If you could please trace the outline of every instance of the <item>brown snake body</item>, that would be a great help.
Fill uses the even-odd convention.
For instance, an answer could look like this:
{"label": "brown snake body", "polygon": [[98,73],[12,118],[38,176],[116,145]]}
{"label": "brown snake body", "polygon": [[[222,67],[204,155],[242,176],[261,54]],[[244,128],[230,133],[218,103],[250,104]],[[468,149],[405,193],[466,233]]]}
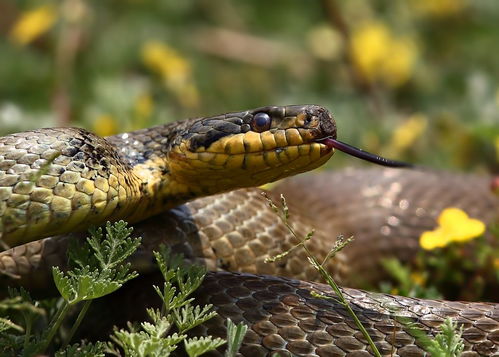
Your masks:
{"label": "brown snake body", "polygon": [[[0,138],[0,231],[8,243],[19,244],[30,240],[83,228],[88,223],[98,224],[108,219],[126,218],[135,221],[152,216],[135,226],[135,233],[144,239],[142,248],[132,259],[134,268],[144,273],[153,271],[151,250],[164,242],[193,262],[204,264],[211,270],[198,293],[202,302],[212,303],[221,316],[205,326],[211,334],[224,336],[223,317],[246,322],[250,328],[240,353],[246,356],[262,356],[276,350],[302,356],[362,356],[371,354],[365,341],[343,309],[332,301],[311,297],[310,290],[331,294],[325,285],[276,277],[281,276],[313,281],[319,278],[301,250],[275,264],[264,263],[265,258],[283,251],[295,244],[290,234],[269,208],[259,189],[243,189],[201,198],[182,204],[192,198],[275,180],[319,166],[333,154],[327,140],[336,136],[336,127],[327,111],[317,106],[262,107],[256,110],[188,121],[176,126],[164,126],[109,138],[105,141],[82,130],[48,129]],[[292,222],[298,233],[305,234],[313,228],[318,232],[309,246],[320,259],[326,255],[338,234],[355,235],[355,241],[328,263],[327,269],[343,284],[353,286],[360,280],[371,282],[383,276],[378,259],[396,255],[403,261],[409,261],[417,251],[420,232],[435,227],[435,219],[443,208],[457,206],[488,224],[498,218],[499,200],[488,190],[488,179],[456,174],[412,170],[372,169],[297,177],[276,188],[274,194],[284,193],[290,206]],[[464,303],[415,299],[344,289],[345,293],[382,353],[387,355],[416,356],[424,354],[398,316],[405,316],[426,332],[433,335],[445,317],[453,317],[463,325],[467,355],[499,355],[499,306],[492,303]],[[50,266],[64,265],[67,241],[83,237],[80,232],[23,244],[0,253],[0,269],[6,281],[23,285],[38,293],[47,294],[51,281]],[[142,317],[142,309],[130,309],[123,315],[123,306],[149,306],[153,290],[143,288],[155,274],[146,274],[143,279],[132,282],[119,294],[123,304],[109,304],[105,310],[114,322]],[[58,153],[48,171],[33,179],[32,172],[51,159],[47,147]],[[272,122],[254,120],[261,112],[271,118]],[[233,169],[234,177],[230,177],[221,169]],[[58,131],[69,138],[62,140],[54,133]],[[227,273],[220,270],[241,271],[247,274]]]}
{"label": "brown snake body", "polygon": [[[209,333],[224,337],[223,320],[229,318],[249,324],[250,328],[241,352],[245,356],[262,356],[272,351],[289,351],[295,355],[348,356],[361,356],[370,349],[344,310],[332,301],[313,298],[310,289],[332,294],[328,287],[321,284],[270,277],[274,275],[310,280],[318,279],[314,269],[305,262],[306,256],[299,250],[281,263],[273,264],[264,263],[265,257],[287,250],[294,243],[291,236],[269,208],[259,189],[246,189],[195,200],[136,225],[135,233],[144,239],[143,247],[133,258],[134,267],[144,272],[151,272],[152,250],[164,241],[193,262],[204,264],[212,271],[228,270],[267,275],[234,274],[218,272],[210,273],[198,294],[202,302],[214,304],[221,317],[207,325]],[[295,177],[274,189],[287,195],[291,211],[291,220],[296,230],[303,234],[315,227],[317,233],[310,248],[320,258],[325,256],[337,234],[355,235],[356,239],[328,264],[328,268],[343,285],[353,285],[361,277],[363,281],[374,281],[383,275],[378,261],[383,257],[396,256],[408,262],[418,250],[417,238],[423,230],[432,229],[440,210],[452,205],[463,209],[486,222],[492,222],[499,211],[498,199],[489,192],[487,178],[445,173],[383,169],[352,170]],[[422,351],[403,323],[397,321],[396,316],[408,317],[427,333],[434,334],[445,317],[452,317],[464,326],[465,356],[479,355],[490,356],[499,353],[499,304],[424,300],[372,293],[346,288],[345,292],[382,353],[397,356],[423,356]],[[19,274],[24,285],[45,290],[51,280],[50,265],[64,265],[66,244],[74,235],[54,238],[15,248],[0,254],[0,268],[12,274]],[[114,323],[144,316],[139,311],[122,314],[123,306],[148,305],[155,301],[154,292],[142,288],[151,284],[138,280],[120,293],[119,303],[106,304],[106,311]],[[100,329],[92,324],[93,333]]]}

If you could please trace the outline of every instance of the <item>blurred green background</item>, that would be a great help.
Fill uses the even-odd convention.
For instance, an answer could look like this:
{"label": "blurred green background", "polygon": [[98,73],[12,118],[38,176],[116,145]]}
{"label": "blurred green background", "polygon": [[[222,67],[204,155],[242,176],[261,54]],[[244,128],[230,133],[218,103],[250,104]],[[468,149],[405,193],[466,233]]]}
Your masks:
{"label": "blurred green background", "polygon": [[[50,126],[82,126],[103,136],[194,116],[205,116],[266,105],[314,103],[328,107],[336,117],[340,139],[393,158],[408,160],[438,168],[499,172],[499,9],[498,0],[411,0],[400,2],[384,0],[371,1],[293,0],[284,1],[170,0],[87,1],[83,0],[37,1],[1,0],[0,5],[0,134]],[[358,161],[338,153],[329,166],[359,165]]]}

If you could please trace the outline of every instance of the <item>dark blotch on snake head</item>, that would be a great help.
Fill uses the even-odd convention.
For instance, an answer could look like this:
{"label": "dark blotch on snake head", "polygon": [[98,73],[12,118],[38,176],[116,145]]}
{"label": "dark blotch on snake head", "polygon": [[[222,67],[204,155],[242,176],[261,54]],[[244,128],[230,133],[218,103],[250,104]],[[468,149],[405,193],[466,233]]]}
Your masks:
{"label": "dark blotch on snake head", "polygon": [[243,122],[241,118],[234,116],[235,117],[230,117],[218,116],[220,117],[207,118],[193,124],[190,128],[187,136],[190,140],[190,144],[189,149],[194,152],[200,147],[204,147],[206,148],[216,141],[228,135],[233,135],[243,132],[242,128]]}

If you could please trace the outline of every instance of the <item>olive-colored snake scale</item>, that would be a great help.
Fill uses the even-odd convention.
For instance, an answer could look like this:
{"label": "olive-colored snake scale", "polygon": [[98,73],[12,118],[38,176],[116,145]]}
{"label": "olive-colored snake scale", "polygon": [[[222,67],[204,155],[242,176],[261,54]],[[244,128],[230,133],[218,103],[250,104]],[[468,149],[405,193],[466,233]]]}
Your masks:
{"label": "olive-colored snake scale", "polygon": [[[110,327],[103,325],[107,319],[117,323],[143,316],[143,308],[154,302],[154,289],[146,289],[156,277],[151,251],[163,242],[170,245],[174,251],[183,253],[189,261],[204,264],[211,270],[197,293],[200,303],[212,303],[220,316],[198,329],[202,332],[224,337],[224,320],[242,321],[250,326],[240,353],[245,356],[264,356],[274,351],[301,356],[371,356],[368,345],[344,309],[333,300],[315,298],[311,290],[334,296],[327,286],[307,281],[318,280],[317,272],[307,263],[304,251],[297,250],[284,260],[276,263],[264,263],[266,257],[282,252],[296,243],[262,196],[260,189],[245,188],[213,195],[216,191],[210,184],[198,190],[189,182],[183,188],[181,177],[187,177],[175,165],[188,169],[196,165],[201,166],[208,181],[211,175],[200,159],[195,165],[186,164],[185,160],[169,161],[159,170],[175,183],[167,189],[155,181],[140,182],[145,177],[156,179],[159,172],[143,173],[145,166],[158,167],[158,151],[146,153],[154,146],[150,141],[128,140],[127,144],[115,136],[107,141],[124,152],[141,153],[141,159],[133,162],[132,155],[120,156],[119,150],[111,150],[102,160],[124,160],[128,163],[116,169],[118,198],[121,185],[125,196],[134,191],[153,196],[159,192],[161,201],[173,197],[174,204],[164,204],[164,212],[136,224],[134,234],[143,236],[143,245],[131,260],[134,268],[145,274],[122,288],[113,304],[106,304],[107,318],[99,319],[91,328],[94,332]],[[353,242],[328,263],[327,268],[341,284],[354,286],[359,282],[373,282],[383,276],[378,260],[395,255],[407,262],[417,253],[420,232],[436,227],[435,219],[442,209],[450,206],[463,208],[470,216],[489,223],[498,218],[499,199],[490,192],[488,178],[432,171],[381,169],[352,169],[339,172],[299,176],[277,186],[270,194],[277,200],[279,193],[284,193],[290,206],[291,222],[298,233],[305,234],[314,227],[316,234],[308,246],[319,259],[325,256],[339,234],[356,237]],[[344,288],[345,294],[383,355],[404,356],[424,356],[423,352],[409,332],[406,323],[408,319],[428,333],[433,335],[446,317],[451,317],[464,326],[465,356],[499,356],[499,304],[438,301],[401,297]],[[1,285],[17,283],[27,287],[37,294],[47,294],[51,285],[50,266],[65,265],[67,244],[70,240],[84,238],[84,233],[70,233],[55,229],[64,219],[42,231],[27,224],[23,229],[32,236],[17,234],[10,220],[4,220],[6,210],[13,206],[18,219],[30,220],[29,215],[24,215],[22,197],[15,196],[16,206],[4,197],[36,190],[28,188],[31,178],[19,180],[21,168],[14,165],[32,165],[38,158],[31,161],[15,156],[16,150],[30,151],[30,147],[9,151],[10,137],[0,138],[0,207],[1,229],[9,244],[13,245],[59,233],[65,234],[20,245],[0,253],[0,270],[4,273]],[[232,129],[241,139],[244,152],[254,152],[255,143],[241,132],[259,133],[260,146],[269,145],[267,129],[277,136],[273,150],[277,159],[285,147],[275,133],[292,129],[315,138],[337,135],[324,121],[328,120],[317,107],[274,107],[216,117],[239,123],[241,129]],[[292,141],[302,149],[292,150],[276,165],[269,150],[262,164],[247,160],[241,164],[262,173],[255,176],[258,184],[318,166],[330,156],[327,147],[284,133],[288,147]],[[180,140],[172,135],[176,125],[167,127],[168,138],[163,143],[160,129],[126,134],[134,138],[155,133],[158,145],[178,140],[169,150],[176,153],[175,160],[183,153],[182,144],[194,152],[215,152],[209,159],[210,164],[216,161],[230,167],[221,150],[209,149],[223,141],[233,143],[223,149],[224,154],[234,149],[234,133],[222,126],[228,136],[209,134],[192,145],[191,124],[181,124]],[[87,219],[96,224],[110,218],[131,217],[138,222],[136,213],[118,199],[114,206],[125,215],[89,207]],[[144,217],[144,211],[158,212],[160,204],[150,197],[143,203],[132,201]],[[262,131],[254,116],[268,112],[273,122]],[[35,188],[43,188],[50,176],[63,175],[50,166]],[[236,183],[224,191],[251,185],[241,172]],[[91,180],[97,188],[96,181],[85,177],[89,171],[85,165],[80,172],[80,179]],[[73,138],[75,129],[57,129]],[[130,186],[120,182],[120,176],[134,182]],[[188,198],[210,195],[183,204]],[[7,181],[14,175],[19,175],[13,185]],[[86,149],[84,140],[75,155]],[[306,151],[311,155],[307,161],[300,155]],[[25,191],[15,189],[21,180]],[[76,228],[84,225],[69,218]],[[40,132],[34,131],[24,135],[34,137]],[[75,160],[87,165],[89,158]],[[309,124],[312,134],[303,130]],[[101,220],[98,212],[107,212]],[[74,193],[81,192],[75,183]],[[57,157],[53,163],[62,166]],[[9,160],[15,162],[7,168]]]}

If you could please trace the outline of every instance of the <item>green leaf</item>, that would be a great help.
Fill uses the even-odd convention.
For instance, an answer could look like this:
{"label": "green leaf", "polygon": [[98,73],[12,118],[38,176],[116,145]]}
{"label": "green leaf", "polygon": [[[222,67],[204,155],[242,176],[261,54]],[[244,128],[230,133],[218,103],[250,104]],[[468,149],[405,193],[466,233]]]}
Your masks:
{"label": "green leaf", "polygon": [[124,350],[126,356],[169,356],[171,352],[175,350],[177,346],[186,336],[184,335],[173,334],[163,338],[158,338],[149,334],[145,331],[135,332],[137,331],[115,330],[113,336],[111,336],[112,340]]}
{"label": "green leaf", "polygon": [[172,309],[175,323],[181,334],[189,330],[216,316],[216,312],[210,311],[213,305],[209,304],[202,307],[198,306],[193,307],[192,305],[188,304],[179,309]]}
{"label": "green leaf", "polygon": [[137,249],[141,242],[141,238],[129,238],[134,228],[127,228],[127,223],[123,221],[119,221],[112,224],[107,221],[105,240],[102,234],[102,229],[100,228],[91,232],[91,237],[87,238],[87,242],[93,250],[94,254],[100,265],[100,269],[104,270],[111,269],[122,263]]}
{"label": "green leaf", "polygon": [[447,318],[440,327],[441,332],[438,333],[432,341],[431,339],[431,344],[427,347],[427,351],[431,353],[432,356],[441,357],[459,357],[464,349],[464,342],[462,338],[463,327],[458,328],[457,323],[453,321],[449,318]]}
{"label": "green leaf", "polygon": [[59,269],[60,268],[56,266],[52,268],[52,273],[55,285],[64,300],[69,301],[73,300],[76,295],[76,292],[72,285],[70,277],[65,276],[63,272]]}
{"label": "green leaf", "polygon": [[12,329],[22,333],[24,332],[24,328],[16,324],[10,320],[5,318],[1,318],[0,316],[0,334],[4,333],[5,331],[10,330]]}
{"label": "green leaf", "polygon": [[[137,249],[141,238],[129,238],[132,231],[125,222],[121,221],[114,224],[106,223],[106,235],[102,234],[101,228],[91,230],[91,235],[87,240],[87,244],[80,246],[72,245],[69,250],[70,264],[75,267],[64,274],[58,267],[53,267],[53,275],[56,286],[63,298],[71,304],[86,300],[95,299],[109,294],[117,290],[127,281],[139,275],[135,272],[129,272],[130,264],[123,261]],[[87,253],[93,251],[93,254]]]}
{"label": "green leaf", "polygon": [[184,340],[185,349],[189,357],[196,357],[207,352],[215,349],[224,344],[226,341],[220,338],[214,338],[210,336],[205,337],[199,337],[201,338],[196,337]]}
{"label": "green leaf", "polygon": [[144,331],[146,331],[150,336],[158,338],[164,337],[168,333],[172,326],[171,318],[167,316],[161,316],[161,312],[157,310],[153,309],[147,309],[148,314],[151,318],[153,320],[154,324],[147,322],[143,322],[141,325]]}
{"label": "green leaf", "polygon": [[248,328],[248,326],[241,322],[237,325],[233,323],[232,319],[227,319],[227,348],[224,355],[226,357],[235,357],[242,343]]}
{"label": "green leaf", "polygon": [[66,349],[56,352],[55,357],[104,357],[105,355],[104,353],[106,346],[103,342],[97,342],[95,345],[90,343],[82,345],[78,344],[70,345]]}

